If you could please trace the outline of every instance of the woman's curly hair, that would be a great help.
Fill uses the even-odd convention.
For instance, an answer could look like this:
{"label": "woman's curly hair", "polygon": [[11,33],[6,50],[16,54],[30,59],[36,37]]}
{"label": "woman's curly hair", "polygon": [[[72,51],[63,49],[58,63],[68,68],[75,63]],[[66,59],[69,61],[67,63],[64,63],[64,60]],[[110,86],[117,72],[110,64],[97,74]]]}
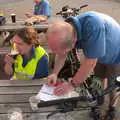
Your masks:
{"label": "woman's curly hair", "polygon": [[16,31],[16,35],[18,35],[21,39],[22,37],[23,42],[28,43],[26,44],[31,44],[36,47],[40,45],[39,40],[38,34],[36,30],[34,28],[30,27],[27,27]]}

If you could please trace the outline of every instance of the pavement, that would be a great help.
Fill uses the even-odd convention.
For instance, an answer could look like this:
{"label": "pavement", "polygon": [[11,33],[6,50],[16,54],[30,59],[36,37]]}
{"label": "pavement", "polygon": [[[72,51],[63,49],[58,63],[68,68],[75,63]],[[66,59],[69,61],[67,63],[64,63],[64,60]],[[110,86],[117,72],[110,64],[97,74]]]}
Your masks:
{"label": "pavement", "polygon": [[[81,5],[88,4],[88,7],[82,9],[81,12],[82,13],[88,11],[95,11],[102,12],[108,14],[114,18],[119,22],[120,22],[120,0],[49,0],[50,3],[52,7],[52,16],[56,16],[56,13],[61,10],[62,6],[67,5],[71,6],[69,7],[74,7],[79,8]],[[0,4],[0,12],[3,12],[9,20],[10,18],[10,14],[12,13],[16,13],[17,15],[17,19],[25,19],[25,17],[24,13],[27,12],[32,12],[33,10],[33,0],[4,0],[4,4]],[[8,1],[12,1],[11,3]]]}

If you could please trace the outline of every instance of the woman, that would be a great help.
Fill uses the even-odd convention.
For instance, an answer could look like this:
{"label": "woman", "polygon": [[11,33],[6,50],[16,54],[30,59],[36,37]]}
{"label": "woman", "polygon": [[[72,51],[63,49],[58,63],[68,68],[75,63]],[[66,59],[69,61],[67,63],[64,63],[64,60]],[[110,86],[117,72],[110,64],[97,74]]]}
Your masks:
{"label": "woman", "polygon": [[5,61],[5,65],[4,68],[5,72],[9,75],[13,75],[12,80],[22,79],[24,80],[28,80],[32,79],[41,78],[48,76],[48,65],[49,67],[48,60],[48,55],[47,53],[39,44],[37,33],[33,28],[25,28],[16,32],[15,35],[12,40],[13,40],[13,42],[16,46],[16,48],[19,53],[15,58],[15,59],[9,54],[6,55],[4,61]]}

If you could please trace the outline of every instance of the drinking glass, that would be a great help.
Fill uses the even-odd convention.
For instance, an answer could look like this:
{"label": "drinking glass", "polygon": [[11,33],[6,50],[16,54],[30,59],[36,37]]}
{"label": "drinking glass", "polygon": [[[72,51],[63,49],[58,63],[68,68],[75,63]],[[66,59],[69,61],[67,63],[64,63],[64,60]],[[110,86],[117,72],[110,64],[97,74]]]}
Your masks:
{"label": "drinking glass", "polygon": [[38,110],[38,104],[40,101],[40,100],[37,96],[33,95],[35,96],[31,96],[29,99],[29,102],[32,109],[34,111]]}
{"label": "drinking glass", "polygon": [[9,54],[9,55],[15,59],[16,57],[19,53],[16,47],[16,43],[15,43],[11,40],[10,39],[11,46],[11,50]]}
{"label": "drinking glass", "polygon": [[8,119],[11,120],[23,120],[22,110],[19,108],[12,108],[8,110]]}
{"label": "drinking glass", "polygon": [[13,13],[9,16],[11,16],[12,23],[15,23],[16,21],[16,15],[17,14]]}

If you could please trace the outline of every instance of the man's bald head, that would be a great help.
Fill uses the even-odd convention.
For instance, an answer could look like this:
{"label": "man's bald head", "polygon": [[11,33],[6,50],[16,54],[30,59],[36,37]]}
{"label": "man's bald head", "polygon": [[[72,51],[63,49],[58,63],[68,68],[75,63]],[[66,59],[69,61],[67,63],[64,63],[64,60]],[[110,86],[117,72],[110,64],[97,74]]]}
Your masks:
{"label": "man's bald head", "polygon": [[55,51],[59,49],[61,49],[72,48],[73,38],[73,34],[74,34],[72,25],[66,22],[57,22],[55,23],[50,26],[49,27],[47,31],[48,44],[53,51]]}

